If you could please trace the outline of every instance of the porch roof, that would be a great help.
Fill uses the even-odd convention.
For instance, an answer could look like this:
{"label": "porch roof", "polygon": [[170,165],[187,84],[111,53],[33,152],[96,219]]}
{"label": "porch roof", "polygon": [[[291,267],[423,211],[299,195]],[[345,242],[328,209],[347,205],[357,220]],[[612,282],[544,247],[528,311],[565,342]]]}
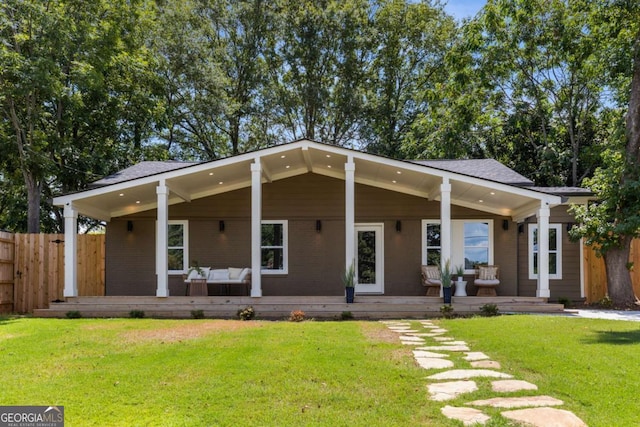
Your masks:
{"label": "porch roof", "polygon": [[301,140],[218,160],[197,163],[179,162],[143,162],[95,182],[87,190],[54,198],[54,205],[62,206],[71,204],[80,214],[107,221],[112,218],[157,208],[156,186],[162,181],[171,189],[169,204],[181,203],[251,186],[251,163],[260,162],[262,167],[262,182],[267,183],[307,173],[313,173],[345,180],[344,164],[351,158],[355,164],[355,182],[438,201],[441,183],[447,178],[451,184],[451,203],[478,210],[511,217],[518,221],[535,214],[543,202],[552,207],[567,202],[566,196],[590,196],[590,191],[583,189],[569,189],[532,187],[534,183],[494,160],[405,161],[391,159],[354,150],[307,140]]}

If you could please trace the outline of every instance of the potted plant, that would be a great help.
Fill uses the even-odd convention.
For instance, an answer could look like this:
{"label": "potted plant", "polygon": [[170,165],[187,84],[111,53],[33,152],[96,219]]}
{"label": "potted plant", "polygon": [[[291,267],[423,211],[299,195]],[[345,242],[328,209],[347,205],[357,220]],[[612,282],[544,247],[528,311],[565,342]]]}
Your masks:
{"label": "potted plant", "polygon": [[441,281],[443,290],[444,300],[444,304],[451,304],[452,294],[452,281],[453,273],[450,267],[450,262],[451,261],[447,260],[444,265],[441,271]]}
{"label": "potted plant", "polygon": [[203,269],[199,266],[199,264],[197,260],[193,260],[193,266],[190,267],[187,273],[187,277],[192,273],[190,272],[194,271],[197,273],[197,277],[200,278],[205,278],[204,275],[205,274]]}
{"label": "potted plant", "polygon": [[355,267],[353,262],[349,267],[343,275],[343,282],[345,287],[346,297],[346,303],[354,303],[355,285]]}
{"label": "potted plant", "polygon": [[464,278],[464,266],[462,265],[458,265],[457,267],[456,265],[456,270],[457,280],[458,282],[462,282]]}

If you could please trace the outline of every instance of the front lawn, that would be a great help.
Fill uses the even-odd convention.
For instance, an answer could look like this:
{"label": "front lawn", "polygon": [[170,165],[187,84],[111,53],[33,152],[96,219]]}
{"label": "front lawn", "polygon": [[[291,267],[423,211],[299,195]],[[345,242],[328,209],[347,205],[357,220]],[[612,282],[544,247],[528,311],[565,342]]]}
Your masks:
{"label": "front lawn", "polygon": [[640,395],[640,322],[630,322],[543,316],[499,316],[501,317],[446,320],[438,322],[455,337],[467,341],[472,350],[483,351],[502,364],[502,371],[536,384],[540,392],[565,401],[563,408],[572,411],[591,427],[604,426],[640,426],[640,413],[637,402]]}
{"label": "front lawn", "polygon": [[[42,319],[18,318],[0,320],[0,365],[2,369],[1,405],[64,405],[66,426],[227,426],[238,425],[283,426],[346,426],[457,426],[462,424],[445,419],[439,411],[445,403],[428,401],[425,377],[430,373],[417,367],[408,346],[401,345],[397,335],[378,322],[278,322],[207,320],[103,319]],[[473,351],[483,351],[502,364],[502,370],[539,385],[540,392],[560,399],[590,426],[640,425],[635,399],[640,393],[640,323],[533,316],[505,316],[494,318],[457,319],[436,321],[452,332],[448,335],[468,342]],[[494,397],[486,386],[471,396],[475,399]],[[503,420],[494,420],[489,426],[507,425]],[[451,403],[459,405],[469,400],[464,396]]]}

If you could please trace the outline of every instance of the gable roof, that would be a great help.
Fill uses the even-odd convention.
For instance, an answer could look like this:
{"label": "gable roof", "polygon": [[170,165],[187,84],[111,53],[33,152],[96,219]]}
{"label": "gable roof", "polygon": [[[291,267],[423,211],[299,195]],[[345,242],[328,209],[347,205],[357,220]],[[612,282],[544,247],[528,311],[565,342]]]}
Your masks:
{"label": "gable roof", "polygon": [[535,214],[542,204],[552,207],[563,203],[560,190],[553,194],[546,193],[542,188],[532,186],[532,182],[493,159],[433,161],[408,161],[391,159],[346,148],[307,140],[300,140],[222,159],[203,162],[143,162],[97,181],[87,190],[54,198],[54,205],[71,207],[80,214],[107,221],[114,217],[155,209],[157,205],[156,189],[160,184],[170,189],[169,204],[176,204],[235,190],[251,187],[253,165],[258,164],[262,183],[267,183],[309,173],[345,180],[345,163],[354,164],[356,183],[420,197],[429,200],[439,200],[442,183],[450,183],[452,204],[504,216],[510,216],[516,220]]}
{"label": "gable roof", "polygon": [[461,174],[517,186],[533,186],[534,182],[530,180],[494,159],[467,159],[463,160],[427,160],[413,161],[414,163]]}

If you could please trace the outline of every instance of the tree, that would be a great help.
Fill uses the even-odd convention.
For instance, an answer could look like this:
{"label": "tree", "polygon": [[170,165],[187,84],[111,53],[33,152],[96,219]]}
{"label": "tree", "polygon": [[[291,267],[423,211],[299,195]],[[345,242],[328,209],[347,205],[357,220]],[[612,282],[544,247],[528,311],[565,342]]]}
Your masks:
{"label": "tree", "polygon": [[[0,72],[0,119],[4,125],[2,144],[4,178],[14,183],[17,176],[22,178],[27,204],[26,232],[40,232],[41,221],[51,227],[62,227],[55,219],[56,211],[49,205],[48,198],[55,193],[82,189],[88,182],[118,168],[119,159],[126,158],[122,145],[144,137],[147,112],[154,99],[136,90],[150,57],[144,57],[140,35],[144,30],[144,4],[136,1],[53,1],[49,2],[8,0],[0,5],[0,63],[4,64]],[[40,213],[43,205],[47,214],[42,219]],[[134,135],[127,134],[129,129],[135,129]]]}
{"label": "tree", "polygon": [[477,21],[470,24],[471,31],[466,33],[475,51],[477,74],[487,88],[495,92],[495,109],[502,122],[500,129],[510,138],[497,140],[510,145],[515,138],[520,141],[509,157],[519,160],[512,164],[519,172],[534,178],[538,185],[579,185],[583,178],[592,173],[594,165],[590,163],[593,138],[597,122],[597,113],[602,106],[601,97],[603,86],[600,77],[604,72],[595,58],[596,47],[591,29],[585,26],[594,3],[580,0],[568,2],[564,0],[489,0]]}
{"label": "tree", "polygon": [[279,117],[280,134],[289,139],[309,138],[339,145],[343,145],[357,137],[364,97],[363,89],[369,57],[368,34],[368,19],[369,3],[364,0],[339,1],[335,0],[281,0],[278,4],[280,9],[277,38],[268,55],[272,82],[276,97],[276,106]]}
{"label": "tree", "polygon": [[628,263],[632,238],[640,236],[640,7],[637,3],[613,0],[601,5],[600,9],[595,10],[591,22],[600,42],[601,61],[609,63],[607,75],[611,89],[616,93],[615,100],[620,103],[629,102],[625,116],[623,108],[612,111],[606,143],[608,147],[603,156],[603,162],[592,179],[586,182],[598,197],[597,201],[586,206],[574,206],[573,210],[581,224],[572,231],[573,237],[584,237],[588,245],[593,245],[604,258],[608,280],[609,295],[616,306],[631,307],[636,301],[633,291],[629,269],[634,267]]}
{"label": "tree", "polygon": [[371,75],[366,96],[367,102],[364,125],[361,129],[363,144],[368,151],[394,157],[403,157],[402,147],[408,143],[407,138],[416,120],[433,107],[432,102],[437,100],[437,93],[448,74],[444,59],[447,51],[453,44],[456,28],[455,23],[451,17],[447,16],[440,6],[433,6],[429,1],[409,2],[405,0],[382,0],[375,3],[373,22],[374,55],[370,64]]}

